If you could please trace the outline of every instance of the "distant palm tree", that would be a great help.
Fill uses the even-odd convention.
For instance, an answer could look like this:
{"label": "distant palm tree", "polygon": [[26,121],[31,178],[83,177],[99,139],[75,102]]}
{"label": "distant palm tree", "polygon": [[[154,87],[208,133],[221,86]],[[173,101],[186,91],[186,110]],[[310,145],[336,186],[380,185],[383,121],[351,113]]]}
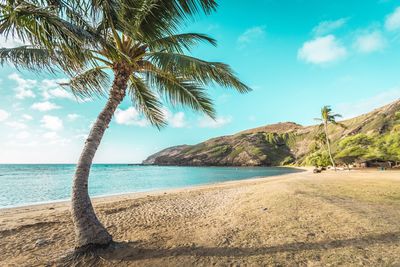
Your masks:
{"label": "distant palm tree", "polygon": [[[215,114],[212,101],[206,93],[206,87],[213,84],[234,88],[242,93],[250,91],[249,87],[242,83],[234,74],[228,65],[217,62],[210,62],[186,55],[195,44],[203,42],[215,45],[215,40],[203,34],[193,33],[178,33],[180,25],[187,19],[200,12],[210,13],[218,7],[214,0],[92,0],[86,1],[39,0],[9,1],[0,5],[0,34],[16,36],[29,44],[21,47],[0,49],[0,60],[2,64],[11,63],[16,66],[38,71],[45,69],[55,72],[60,69],[72,78],[67,85],[77,97],[109,96],[107,102],[95,121],[87,138],[74,175],[72,193],[72,215],[76,235],[75,242],[76,248],[83,250],[90,247],[105,246],[112,242],[112,237],[98,219],[94,211],[88,192],[88,178],[93,159],[97,149],[116,109],[128,93],[137,109],[156,127],[160,128],[166,125],[166,119],[163,112],[161,98],[173,105],[188,106],[213,118]],[[107,68],[113,72],[113,82],[109,90],[109,75]]]}
{"label": "distant palm tree", "polygon": [[320,150],[319,149],[324,147],[326,144],[326,136],[325,132],[318,132],[314,137],[313,139],[315,143],[316,149],[316,150]]}
{"label": "distant palm tree", "polygon": [[[324,106],[321,110],[321,118],[314,119],[321,122],[321,127],[322,127],[324,131],[325,141],[326,146],[327,144],[327,149],[331,162],[332,166],[336,172],[336,167],[332,154],[330,140],[328,134],[328,124],[338,125],[339,126],[345,129],[345,125],[336,121],[336,118],[340,118],[343,117],[339,114],[333,114],[332,110],[330,106]],[[321,138],[321,134],[319,134],[319,139]]]}

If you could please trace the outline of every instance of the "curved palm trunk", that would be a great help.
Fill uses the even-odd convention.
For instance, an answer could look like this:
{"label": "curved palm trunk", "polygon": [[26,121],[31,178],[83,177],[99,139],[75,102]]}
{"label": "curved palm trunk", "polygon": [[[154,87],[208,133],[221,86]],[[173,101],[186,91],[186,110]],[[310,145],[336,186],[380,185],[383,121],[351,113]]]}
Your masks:
{"label": "curved palm trunk", "polygon": [[126,93],[127,83],[131,72],[129,68],[121,63],[114,66],[114,72],[115,76],[108,100],[104,108],[97,118],[87,138],[76,169],[73,181],[72,194],[72,207],[71,211],[75,230],[75,247],[82,249],[94,246],[106,246],[112,242],[112,237],[98,219],[94,211],[88,192],[88,178],[93,159],[98,147],[115,111],[124,98]]}
{"label": "curved palm trunk", "polygon": [[333,167],[336,172],[336,166],[334,161],[333,158],[331,151],[330,142],[328,135],[327,123],[325,121],[324,123],[324,127],[326,140],[328,151],[329,156]]}

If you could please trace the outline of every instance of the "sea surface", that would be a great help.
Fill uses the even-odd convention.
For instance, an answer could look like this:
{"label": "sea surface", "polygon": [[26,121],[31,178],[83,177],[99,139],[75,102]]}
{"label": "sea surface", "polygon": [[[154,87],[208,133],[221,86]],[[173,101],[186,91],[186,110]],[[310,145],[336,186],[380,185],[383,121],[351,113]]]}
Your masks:
{"label": "sea surface", "polygon": [[[281,175],[298,171],[290,168],[275,168],[253,167],[249,168],[223,167],[169,167],[120,164],[94,164],[91,171],[89,185],[89,192],[91,196],[103,196],[137,192],[142,192],[176,188],[182,188],[197,185],[210,184],[220,182],[246,179],[260,177]],[[71,164],[2,164],[0,168],[0,208],[13,207],[66,200],[70,198],[71,186],[75,165]]]}

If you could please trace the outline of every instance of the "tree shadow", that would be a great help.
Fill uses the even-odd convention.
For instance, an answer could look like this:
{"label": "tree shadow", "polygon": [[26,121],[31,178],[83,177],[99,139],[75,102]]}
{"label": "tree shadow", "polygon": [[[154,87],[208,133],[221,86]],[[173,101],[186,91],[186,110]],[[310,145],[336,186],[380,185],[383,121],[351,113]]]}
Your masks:
{"label": "tree shadow", "polygon": [[226,257],[231,256],[242,257],[262,255],[268,255],[285,252],[299,252],[313,250],[328,250],[337,248],[352,247],[362,248],[374,244],[387,244],[400,242],[400,231],[381,234],[369,235],[364,237],[339,240],[334,240],[315,242],[300,242],[284,244],[275,246],[254,248],[228,247],[200,247],[195,246],[189,247],[187,246],[168,249],[158,248],[146,248],[135,242],[119,242],[115,243],[109,249],[105,250],[101,254],[102,259],[109,261],[133,261],[158,258],[182,256],[190,256],[205,257],[209,256]]}

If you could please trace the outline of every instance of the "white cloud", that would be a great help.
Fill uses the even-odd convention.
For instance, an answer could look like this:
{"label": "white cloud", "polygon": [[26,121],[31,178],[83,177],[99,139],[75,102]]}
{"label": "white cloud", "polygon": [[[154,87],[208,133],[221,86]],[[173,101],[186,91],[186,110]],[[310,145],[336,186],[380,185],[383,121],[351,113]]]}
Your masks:
{"label": "white cloud", "polygon": [[73,100],[77,100],[76,99],[73,94],[67,91],[60,86],[61,83],[65,83],[68,82],[68,79],[45,79],[41,82],[40,87],[43,90],[42,95],[45,100],[47,100],[53,98],[61,98]]}
{"label": "white cloud", "polygon": [[60,87],[60,83],[66,83],[70,80],[66,79],[62,78],[63,79],[46,79],[42,80],[40,86],[41,88],[46,90],[51,89],[58,88]]}
{"label": "white cloud", "polygon": [[73,94],[72,94],[68,92],[64,89],[60,88],[56,88],[54,89],[48,90],[44,92],[43,93],[43,97],[46,99],[57,98],[61,98],[73,100],[77,100],[76,99]]}
{"label": "white cloud", "polygon": [[3,121],[4,121],[9,117],[9,113],[4,110],[0,109],[0,122]]}
{"label": "white cloud", "polygon": [[57,131],[62,129],[63,127],[63,122],[59,117],[55,116],[48,115],[44,115],[42,118],[41,123],[42,121],[42,127],[53,131]]}
{"label": "white cloud", "polygon": [[56,133],[58,132],[51,131],[49,132],[47,132],[43,134],[43,136],[46,140],[47,139],[53,140],[59,138],[58,134]]}
{"label": "white cloud", "polygon": [[199,127],[204,128],[219,128],[230,123],[232,120],[233,119],[229,116],[225,117],[224,116],[218,117],[214,120],[211,118],[207,116],[202,117],[199,122]]}
{"label": "white cloud", "polygon": [[33,117],[31,115],[27,114],[23,114],[22,117],[23,119],[28,121],[33,119]]}
{"label": "white cloud", "polygon": [[20,111],[24,110],[24,108],[20,102],[14,102],[12,105],[13,110],[16,111]]}
{"label": "white cloud", "polygon": [[67,116],[68,120],[73,121],[74,121],[80,117],[82,117],[78,114],[72,113],[73,114],[68,114]]}
{"label": "white cloud", "polygon": [[24,45],[24,43],[20,39],[15,36],[13,36],[9,35],[7,39],[3,34],[0,37],[0,47],[5,48],[11,48]]}
{"label": "white cloud", "polygon": [[388,31],[392,31],[399,30],[400,28],[400,7],[399,7],[395,9],[395,11],[386,17],[385,26],[385,27]]}
{"label": "white cloud", "polygon": [[256,27],[249,28],[238,37],[237,42],[238,43],[240,48],[244,48],[245,46],[253,41],[263,37],[265,36],[265,26],[254,26]]}
{"label": "white cloud", "polygon": [[183,112],[179,112],[175,114],[173,114],[173,116],[169,118],[169,124],[174,128],[182,128],[186,126],[185,118],[185,114]]}
{"label": "white cloud", "polygon": [[165,108],[162,111],[169,125],[174,128],[182,128],[186,126],[185,115],[183,112],[172,113],[171,111]]}
{"label": "white cloud", "polygon": [[335,109],[338,113],[342,114],[344,118],[348,119],[371,111],[377,108],[381,107],[394,101],[399,100],[400,92],[400,87],[396,87],[398,88],[393,88],[388,90],[384,90],[384,91],[376,95],[371,97],[358,100],[357,101],[338,104]]}
{"label": "white cloud", "polygon": [[44,111],[48,111],[61,108],[61,107],[53,103],[48,101],[43,101],[45,102],[39,102],[32,104],[31,108],[36,110],[44,112]]}
{"label": "white cloud", "polygon": [[92,100],[88,98],[82,99],[78,99],[70,92],[61,87],[60,84],[68,82],[68,79],[44,79],[39,84],[37,80],[26,79],[22,78],[19,74],[13,73],[8,76],[9,79],[14,81],[17,83],[17,87],[14,89],[16,92],[16,98],[21,99],[32,97],[31,98],[37,97],[36,96],[33,90],[36,87],[42,91],[41,94],[45,101],[55,98],[67,99],[79,102],[88,102]]}
{"label": "white cloud", "polygon": [[[16,159],[20,159],[23,155],[22,153],[21,155],[21,150],[26,148],[29,147],[34,147],[40,144],[39,142],[35,141],[31,141],[23,142],[20,140],[11,140],[5,143],[5,145],[13,147],[18,148],[16,156],[17,155]],[[16,162],[15,160],[13,161],[9,161],[12,162]]]}
{"label": "white cloud", "polygon": [[123,110],[118,108],[115,113],[115,119],[117,124],[126,125],[134,125],[142,127],[144,127],[148,125],[148,123],[145,119],[141,119],[139,113],[134,107],[130,107],[129,109]]}
{"label": "white cloud", "polygon": [[28,126],[24,123],[16,121],[9,121],[11,122],[6,122],[6,125],[12,128],[21,130],[24,129],[28,128]]}
{"label": "white cloud", "polygon": [[20,131],[22,132],[17,133],[15,137],[18,139],[26,139],[30,137],[31,136],[29,132],[25,131]]}
{"label": "white cloud", "polygon": [[71,142],[70,141],[70,140],[66,138],[61,137],[58,133],[53,131],[50,131],[43,134],[43,138],[49,143],[47,144],[54,145],[54,144],[61,145],[65,145]]}
{"label": "white cloud", "polygon": [[373,31],[375,32],[366,33],[361,35],[357,37],[354,45],[356,49],[360,52],[364,53],[368,53],[381,50],[385,47],[386,43],[385,39],[380,31]]}
{"label": "white cloud", "polygon": [[[29,98],[29,97],[34,98],[36,95],[32,89],[37,86],[42,92],[43,99],[47,100],[55,98],[69,99],[72,100],[77,101],[76,97],[71,93],[66,90],[60,86],[60,83],[66,83],[69,79],[44,79],[38,85],[38,81],[29,79],[24,79],[18,73],[13,73],[8,76],[9,79],[14,81],[17,83],[17,87],[14,89],[16,92],[16,98],[20,99]],[[86,102],[86,99],[79,102]]]}
{"label": "white cloud", "polygon": [[[117,124],[126,125],[134,125],[142,127],[148,126],[149,122],[145,119],[141,117],[139,113],[133,106],[125,110],[121,109],[117,109],[115,113],[115,119]],[[169,109],[165,108],[162,111],[165,118],[169,125],[174,128],[181,128],[186,127],[187,124],[185,120],[185,114],[182,112],[172,113]]]}
{"label": "white cloud", "polygon": [[86,140],[88,136],[87,132],[86,134],[78,134],[73,137],[76,138],[80,140]]}
{"label": "white cloud", "polygon": [[35,96],[34,91],[33,93],[32,88],[36,85],[37,81],[35,80],[25,79],[21,78],[19,74],[15,73],[13,73],[8,76],[9,79],[14,81],[17,83],[17,87],[14,89],[16,92],[16,98],[20,99],[29,98],[34,98]]}
{"label": "white cloud", "polygon": [[318,36],[327,34],[333,32],[333,31],[342,27],[347,23],[348,19],[349,18],[340,18],[340,19],[332,21],[323,21],[321,22],[312,30],[313,34],[317,35]]}
{"label": "white cloud", "polygon": [[302,47],[298,50],[298,58],[306,62],[316,64],[322,64],[336,61],[343,58],[347,55],[347,51],[345,47],[336,39],[334,35],[329,35],[324,37],[318,37],[310,41],[304,43]]}
{"label": "white cloud", "polygon": [[75,101],[79,103],[86,103],[94,101],[94,99],[89,97],[82,98],[78,97],[80,98],[74,98]]}

